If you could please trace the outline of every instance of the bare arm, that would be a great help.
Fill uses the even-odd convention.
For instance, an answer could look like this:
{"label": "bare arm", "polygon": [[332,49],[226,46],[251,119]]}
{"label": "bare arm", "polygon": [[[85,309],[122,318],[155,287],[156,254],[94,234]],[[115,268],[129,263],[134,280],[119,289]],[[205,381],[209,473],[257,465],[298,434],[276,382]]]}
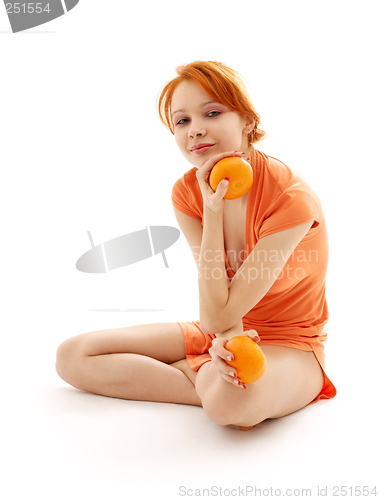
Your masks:
{"label": "bare arm", "polygon": [[[199,289],[201,285],[200,256],[202,255],[201,248],[208,250],[205,243],[203,247],[203,228],[200,220],[198,220],[187,215],[174,208],[175,215],[178,223],[189,245],[198,269]],[[236,335],[243,334],[243,327],[242,320],[241,318],[230,328],[224,328],[221,326],[220,330],[216,334],[217,337],[226,338],[230,338]],[[225,278],[226,287],[230,286],[229,280]],[[225,265],[223,264],[221,267],[225,277]],[[202,302],[201,295],[200,297],[200,312]],[[207,261],[209,256],[208,254]]]}
{"label": "bare arm", "polygon": [[[223,331],[233,327],[242,318],[263,298],[273,285],[293,251],[307,233],[314,222],[310,221],[292,228],[275,233],[261,239],[238,270],[229,287],[224,286],[222,280],[201,280],[201,299],[203,306],[201,310],[204,330],[209,334],[219,332],[220,325],[223,325]],[[274,252],[278,259],[270,260],[269,256]],[[264,266],[264,272],[261,271]],[[217,287],[218,291],[214,292]]]}

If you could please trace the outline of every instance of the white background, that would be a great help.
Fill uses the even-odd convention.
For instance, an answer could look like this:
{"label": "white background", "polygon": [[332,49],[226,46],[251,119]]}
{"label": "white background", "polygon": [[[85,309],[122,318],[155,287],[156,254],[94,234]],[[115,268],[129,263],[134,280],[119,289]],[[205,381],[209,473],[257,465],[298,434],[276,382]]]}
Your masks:
{"label": "white background", "polygon": [[[375,1],[261,1],[251,0],[187,2],[166,0],[144,2],[83,0],[68,14],[32,30],[13,35],[4,9],[0,13],[0,110],[1,295],[2,451],[6,461],[2,483],[7,499],[35,498],[48,499],[146,498],[163,494],[168,500],[191,488],[234,488],[250,486],[281,489],[310,488],[315,498],[319,488],[327,488],[331,498],[334,486],[375,486],[378,437],[376,420],[378,331],[377,322],[377,261],[378,81],[377,61],[378,35]],[[320,196],[327,219],[330,242],[330,262],[326,287],[330,314],[326,351],[327,372],[339,392],[333,401],[323,401],[280,420],[265,422],[248,433],[215,425],[207,419],[200,407],[116,400],[81,392],[66,385],[55,372],[55,350],[64,339],[83,332],[144,323],[185,321],[198,319],[196,268],[183,236],[167,252],[168,270],[160,256],[100,276],[77,272],[75,262],[90,246],[86,231],[91,231],[95,244],[152,225],[176,225],[170,198],[172,185],[191,166],[181,159],[171,134],[160,124],[154,103],[160,88],[175,75],[175,67],[198,59],[222,61],[238,70],[248,82],[252,98],[268,137],[256,147],[302,173]],[[96,312],[91,309],[158,309],[142,312]]]}

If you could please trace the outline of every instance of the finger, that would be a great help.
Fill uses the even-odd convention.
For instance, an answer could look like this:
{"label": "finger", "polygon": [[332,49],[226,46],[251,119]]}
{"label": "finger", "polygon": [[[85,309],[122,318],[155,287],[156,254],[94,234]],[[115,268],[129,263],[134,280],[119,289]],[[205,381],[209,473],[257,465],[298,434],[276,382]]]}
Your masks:
{"label": "finger", "polygon": [[256,342],[259,342],[261,340],[258,334],[259,333],[254,330],[248,330],[250,331],[245,331],[244,334],[249,337]]}
{"label": "finger", "polygon": [[210,169],[218,162],[224,158],[228,157],[239,156],[241,157],[245,155],[245,152],[233,151],[225,151],[227,152],[220,153],[211,157],[211,158],[202,166],[207,168],[211,165]]}
{"label": "finger", "polygon": [[227,343],[229,339],[225,338],[226,339],[216,338],[212,340],[212,346],[209,350],[209,352],[213,357],[213,355],[218,356],[224,360],[233,361],[234,359],[234,354],[224,348],[225,344]]}
{"label": "finger", "polygon": [[217,201],[221,201],[223,199],[227,192],[229,187],[229,178],[224,178],[218,185],[215,192],[215,199],[217,199]]}
{"label": "finger", "polygon": [[[214,363],[218,370],[224,374],[232,377],[233,378],[238,378],[237,371],[234,367],[230,366],[221,356],[219,356],[214,348],[210,348],[209,353],[211,354],[213,363]],[[231,357],[229,352],[229,357]]]}
{"label": "finger", "polygon": [[214,354],[212,357],[212,361],[218,370],[222,378],[228,382],[238,387],[242,388],[246,388],[245,384],[243,384],[238,376],[235,368],[230,366],[218,356]]}
{"label": "finger", "polygon": [[208,177],[210,172],[215,165],[217,163],[224,158],[229,157],[237,156],[241,157],[245,155],[245,153],[244,152],[232,151],[228,151],[226,152],[220,153],[211,157],[207,162],[205,162],[203,166],[199,168],[197,172],[196,171],[196,176],[201,176],[205,181]]}
{"label": "finger", "polygon": [[229,339],[219,339],[215,338],[212,342],[213,346],[209,349],[209,353],[212,357],[212,362],[218,370],[220,375],[228,382],[232,384],[237,387],[241,388],[246,389],[246,385],[242,383],[240,379],[237,374],[237,370],[233,367],[227,364],[218,353],[218,350],[222,352],[226,357],[226,359],[233,360],[234,358],[233,354],[226,350],[222,347]]}
{"label": "finger", "polygon": [[241,382],[238,378],[225,374],[221,372],[220,373],[221,377],[225,380],[230,383],[234,386],[242,389],[246,389],[246,385]]}
{"label": "finger", "polygon": [[[217,368],[221,374],[225,375],[228,379],[229,376],[231,382],[238,384],[238,381],[240,381],[236,368],[228,364],[227,361],[232,361],[234,358],[233,354],[226,350],[222,348],[220,349],[222,354],[220,357],[216,347],[211,347],[209,352],[212,357],[212,361]],[[226,358],[223,358],[222,355],[226,356]]]}

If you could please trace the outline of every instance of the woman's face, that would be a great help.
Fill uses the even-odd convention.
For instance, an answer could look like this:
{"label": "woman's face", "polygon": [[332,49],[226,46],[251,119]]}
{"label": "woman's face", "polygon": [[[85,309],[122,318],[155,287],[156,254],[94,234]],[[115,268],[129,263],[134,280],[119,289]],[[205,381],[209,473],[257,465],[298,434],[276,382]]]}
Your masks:
{"label": "woman's face", "polygon": [[[176,88],[173,94],[171,102],[172,118],[174,126],[174,134],[177,145],[184,156],[195,167],[200,168],[211,156],[228,151],[239,151],[248,153],[249,149],[248,139],[246,134],[251,127],[252,120],[238,112],[232,111],[227,107],[213,100],[207,93],[201,85],[194,81],[184,79]],[[199,149],[198,145],[205,145]]]}

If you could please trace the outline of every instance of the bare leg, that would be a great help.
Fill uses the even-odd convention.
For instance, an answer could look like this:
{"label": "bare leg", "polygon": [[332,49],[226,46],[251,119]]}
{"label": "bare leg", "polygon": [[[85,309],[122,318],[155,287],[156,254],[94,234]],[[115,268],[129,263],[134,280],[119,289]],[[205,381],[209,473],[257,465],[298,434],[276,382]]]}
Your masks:
{"label": "bare leg", "polygon": [[264,376],[255,383],[247,384],[247,390],[234,386],[220,376],[216,367],[210,362],[203,365],[199,370],[195,382],[196,390],[200,397],[205,412],[210,419],[221,425],[253,426],[266,419],[284,416],[294,412],[304,407],[318,395],[323,385],[323,376],[322,371],[313,353],[280,346],[261,346],[267,360],[267,370]]}
{"label": "bare leg", "polygon": [[181,327],[176,323],[157,323],[90,332],[68,339],[60,345],[57,351],[56,370],[60,377],[71,385],[82,390],[110,397],[135,400],[167,402],[201,406],[201,401],[192,382],[181,370],[169,365],[185,358],[185,344]]}

